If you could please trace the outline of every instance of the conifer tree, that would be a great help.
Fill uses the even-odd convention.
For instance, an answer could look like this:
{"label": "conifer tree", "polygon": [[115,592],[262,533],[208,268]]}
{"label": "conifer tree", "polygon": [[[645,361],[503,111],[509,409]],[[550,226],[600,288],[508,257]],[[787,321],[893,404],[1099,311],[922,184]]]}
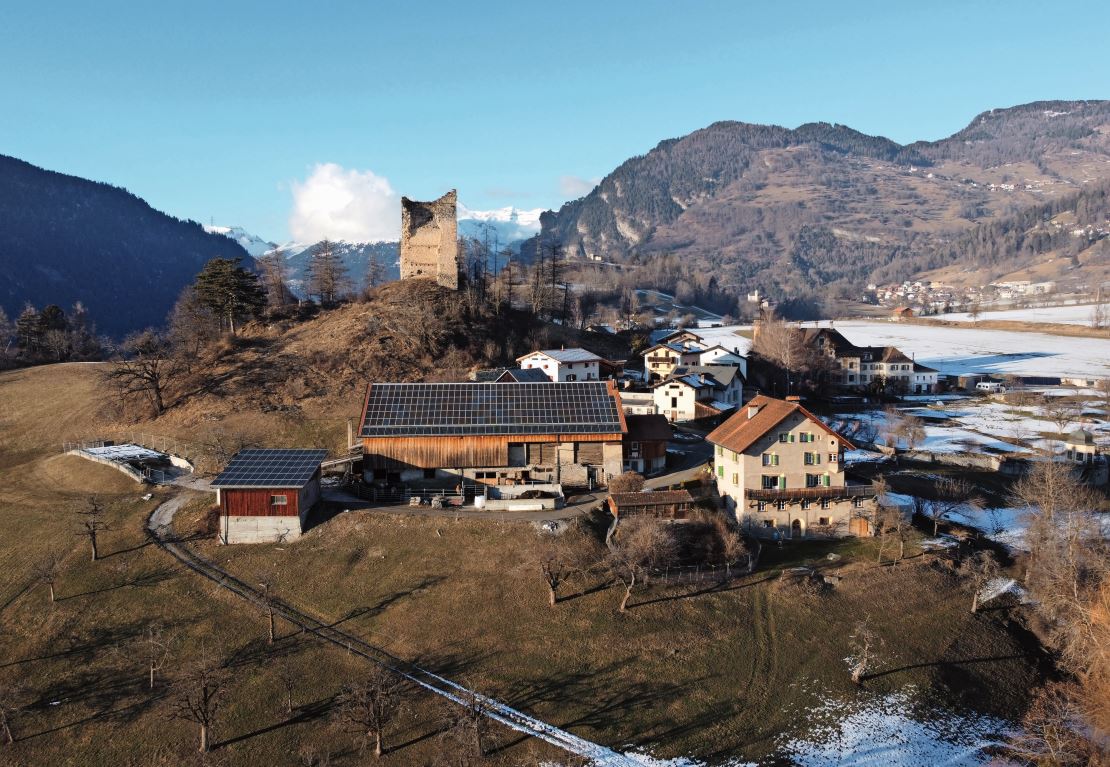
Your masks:
{"label": "conifer tree", "polygon": [[220,318],[221,326],[226,328],[233,336],[236,332],[236,323],[257,315],[265,303],[265,295],[257,276],[240,265],[241,259],[215,258],[208,262],[197,278],[195,288],[198,301]]}

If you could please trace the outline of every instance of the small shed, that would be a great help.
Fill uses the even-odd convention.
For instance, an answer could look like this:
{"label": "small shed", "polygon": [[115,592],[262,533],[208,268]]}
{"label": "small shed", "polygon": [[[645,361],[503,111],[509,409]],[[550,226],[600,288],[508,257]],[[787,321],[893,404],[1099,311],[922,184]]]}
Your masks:
{"label": "small shed", "polygon": [[665,491],[643,492],[615,493],[610,496],[608,501],[611,513],[617,518],[640,514],[666,519],[677,520],[686,519],[694,503],[692,496],[686,489]]}
{"label": "small shed", "polygon": [[892,312],[892,319],[895,321],[901,321],[907,319],[912,319],[914,316],[914,310],[908,306],[897,306]]}
{"label": "small shed", "polygon": [[320,467],[328,451],[320,449],[249,449],[238,452],[224,470],[211,484],[216,489],[217,503],[220,508],[220,538],[223,543],[251,543],[274,542],[299,538],[308,514],[320,498]]}

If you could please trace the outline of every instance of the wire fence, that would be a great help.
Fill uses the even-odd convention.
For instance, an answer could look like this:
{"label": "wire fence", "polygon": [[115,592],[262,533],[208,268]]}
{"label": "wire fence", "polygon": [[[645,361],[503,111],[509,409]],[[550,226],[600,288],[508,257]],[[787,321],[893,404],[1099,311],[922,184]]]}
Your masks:
{"label": "wire fence", "polygon": [[749,574],[749,564],[746,560],[742,562],[728,565],[700,564],[668,567],[650,574],[650,582],[671,585],[712,582],[725,582]]}

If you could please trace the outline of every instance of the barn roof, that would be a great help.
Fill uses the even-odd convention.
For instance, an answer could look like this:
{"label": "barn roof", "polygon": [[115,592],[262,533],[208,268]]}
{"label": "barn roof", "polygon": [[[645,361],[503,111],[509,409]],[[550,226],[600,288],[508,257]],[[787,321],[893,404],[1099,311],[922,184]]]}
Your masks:
{"label": "barn roof", "polygon": [[360,437],[532,435],[539,434],[621,434],[626,430],[617,392],[610,382],[521,383],[504,382],[500,383],[388,383],[371,385],[368,389]]}
{"label": "barn roof", "polygon": [[494,381],[504,383],[510,382],[529,383],[543,383],[550,382],[551,378],[539,368],[531,368],[527,369],[515,368],[505,369]]}
{"label": "barn roof", "polygon": [[645,492],[634,492],[614,493],[610,496],[617,508],[638,508],[681,503],[693,503],[693,498],[687,489],[671,490]]}
{"label": "barn roof", "polygon": [[327,454],[327,450],[317,449],[247,449],[239,452],[233,457],[227,467],[211,482],[211,486],[227,488],[301,488],[308,484]]}

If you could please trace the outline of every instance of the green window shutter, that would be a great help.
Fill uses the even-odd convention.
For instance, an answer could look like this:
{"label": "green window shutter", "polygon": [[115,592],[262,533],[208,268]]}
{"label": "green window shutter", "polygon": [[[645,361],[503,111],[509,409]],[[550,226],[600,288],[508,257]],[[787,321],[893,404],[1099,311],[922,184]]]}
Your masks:
{"label": "green window shutter", "polygon": [[785,475],[780,475],[778,479],[778,489],[783,490],[781,489],[786,489],[786,479]]}
{"label": "green window shutter", "polygon": [[779,456],[776,452],[776,454],[772,454],[772,465],[774,466],[778,466],[779,464]]}
{"label": "green window shutter", "polygon": [[719,465],[717,468],[718,477],[723,479],[724,473],[724,469],[723,465]]}
{"label": "green window shutter", "polygon": [[822,482],[825,487],[829,487],[830,485],[830,477],[828,474],[824,474],[822,478]]}

